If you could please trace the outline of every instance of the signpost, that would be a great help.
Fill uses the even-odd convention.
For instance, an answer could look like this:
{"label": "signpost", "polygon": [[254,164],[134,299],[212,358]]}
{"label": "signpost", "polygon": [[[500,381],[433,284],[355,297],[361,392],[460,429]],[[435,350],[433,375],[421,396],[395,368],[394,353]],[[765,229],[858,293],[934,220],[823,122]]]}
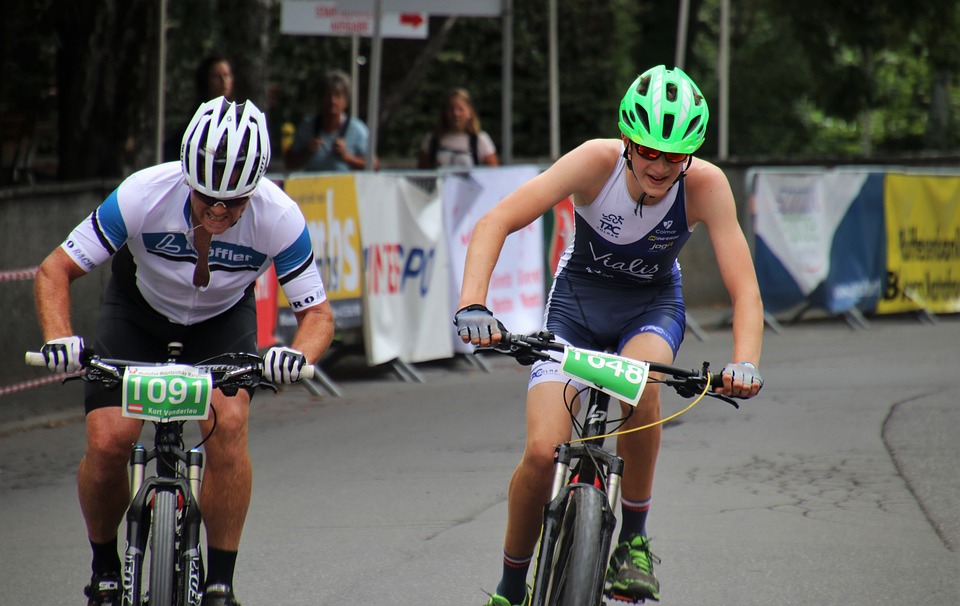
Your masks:
{"label": "signpost", "polygon": [[[346,9],[331,1],[288,1],[283,1],[281,15],[281,33],[293,35],[358,36],[370,37],[373,33],[374,15],[372,11]],[[428,32],[428,23],[427,14],[420,12],[386,12],[381,15],[380,27],[382,36],[391,38],[426,39]]]}

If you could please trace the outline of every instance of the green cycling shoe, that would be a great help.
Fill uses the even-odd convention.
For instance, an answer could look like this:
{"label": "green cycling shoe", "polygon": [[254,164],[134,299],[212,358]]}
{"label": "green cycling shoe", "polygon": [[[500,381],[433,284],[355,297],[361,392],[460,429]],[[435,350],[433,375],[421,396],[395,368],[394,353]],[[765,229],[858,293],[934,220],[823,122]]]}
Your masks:
{"label": "green cycling shoe", "polygon": [[516,605],[511,604],[506,598],[497,594],[489,594],[489,599],[483,606],[530,606],[532,598],[531,590],[528,585],[526,596],[522,604]]}

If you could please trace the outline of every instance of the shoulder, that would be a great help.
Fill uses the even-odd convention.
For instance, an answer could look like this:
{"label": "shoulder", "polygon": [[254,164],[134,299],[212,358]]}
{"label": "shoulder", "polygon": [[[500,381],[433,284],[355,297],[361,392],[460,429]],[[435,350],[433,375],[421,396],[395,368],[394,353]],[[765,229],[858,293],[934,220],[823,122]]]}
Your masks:
{"label": "shoulder", "polygon": [[494,152],[496,148],[491,136],[485,131],[480,131],[477,136],[478,138],[478,148],[483,156],[484,155]]}
{"label": "shoulder", "polygon": [[253,202],[278,217],[290,210],[295,210],[297,214],[302,214],[298,205],[281,187],[268,178],[263,178],[258,185],[255,193],[252,198]]}
{"label": "shoulder", "polygon": [[353,132],[365,137],[368,136],[369,130],[368,126],[360,119],[355,117],[351,117],[348,127],[348,132]]}
{"label": "shoulder", "polygon": [[137,171],[123,180],[117,190],[119,202],[135,201],[139,205],[143,205],[143,202],[152,202],[174,193],[186,195],[187,187],[182,171],[181,165],[178,161],[163,163]]}
{"label": "shoulder", "polygon": [[596,181],[605,182],[616,166],[622,151],[622,145],[619,139],[592,139],[581,144],[561,157],[548,170],[565,173],[572,177],[577,176],[579,180],[589,179],[591,183]]}
{"label": "shoulder", "polygon": [[719,167],[709,161],[694,157],[691,166],[686,171],[685,177],[687,194],[698,197],[714,195],[730,188],[727,176]]}
{"label": "shoulder", "polygon": [[692,222],[707,221],[718,213],[735,212],[735,204],[729,181],[725,173],[717,166],[709,161],[694,157],[691,167],[687,170],[684,183],[689,216]]}

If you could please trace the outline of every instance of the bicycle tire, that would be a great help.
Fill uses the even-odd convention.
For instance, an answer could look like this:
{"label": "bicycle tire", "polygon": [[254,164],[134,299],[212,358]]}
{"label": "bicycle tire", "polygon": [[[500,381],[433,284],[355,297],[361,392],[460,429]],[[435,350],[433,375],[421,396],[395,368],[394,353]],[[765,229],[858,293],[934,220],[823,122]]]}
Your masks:
{"label": "bicycle tire", "polygon": [[568,498],[557,536],[552,561],[542,563],[550,567],[543,579],[546,581],[544,604],[548,606],[597,606],[601,604],[606,566],[606,553],[609,546],[608,537],[611,531],[605,528],[607,521],[607,497],[602,492],[591,487],[583,487],[572,490]]}
{"label": "bicycle tire", "polygon": [[149,606],[172,606],[174,602],[173,590],[175,575],[175,549],[178,494],[174,491],[160,490],[155,493],[154,498],[151,531],[151,557],[149,587]]}

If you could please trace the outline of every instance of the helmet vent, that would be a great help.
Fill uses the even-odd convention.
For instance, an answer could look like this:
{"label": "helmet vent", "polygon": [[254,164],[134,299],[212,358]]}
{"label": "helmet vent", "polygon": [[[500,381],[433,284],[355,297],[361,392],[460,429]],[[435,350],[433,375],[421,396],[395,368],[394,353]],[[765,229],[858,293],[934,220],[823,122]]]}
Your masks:
{"label": "helmet vent", "polygon": [[678,89],[675,83],[668,83],[666,86],[666,92],[665,90],[666,97],[669,102],[677,102],[677,97]]}
{"label": "helmet vent", "polygon": [[649,132],[650,128],[649,117],[647,111],[640,105],[636,103],[635,107],[637,119],[641,122],[643,127],[645,131]]}
{"label": "helmet vent", "polygon": [[688,137],[698,130],[699,130],[699,126],[701,121],[701,117],[697,116],[691,121],[684,135],[684,140]]}
{"label": "helmet vent", "polygon": [[662,135],[664,139],[670,138],[675,122],[675,114],[665,114],[663,118],[663,122]]}

